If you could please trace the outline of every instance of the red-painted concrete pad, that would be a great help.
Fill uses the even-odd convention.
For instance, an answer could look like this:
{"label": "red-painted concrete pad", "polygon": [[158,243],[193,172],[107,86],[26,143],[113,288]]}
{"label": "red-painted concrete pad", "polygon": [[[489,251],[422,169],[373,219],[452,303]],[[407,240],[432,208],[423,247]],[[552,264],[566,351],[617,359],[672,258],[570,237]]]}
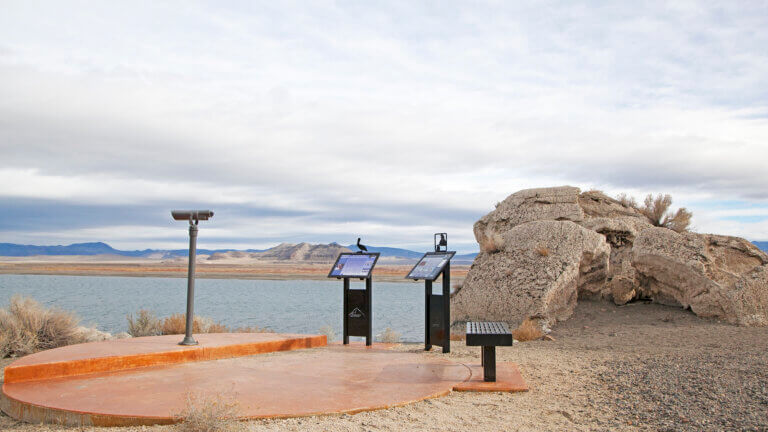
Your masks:
{"label": "red-painted concrete pad", "polygon": [[485,382],[483,379],[483,367],[480,365],[470,365],[471,375],[469,380],[459,383],[453,387],[454,391],[493,392],[517,392],[528,391],[529,389],[515,363],[505,362],[501,362],[496,365],[496,382]]}
{"label": "red-painted concrete pad", "polygon": [[240,417],[245,418],[300,416],[333,413],[351,413],[400,405],[449,393],[455,385],[470,378],[469,367],[440,358],[431,358],[412,353],[397,352],[375,347],[366,349],[354,346],[330,346],[321,348],[209,361],[191,362],[45,380],[3,384],[3,410],[14,418],[37,422],[43,421],[76,425],[114,425],[170,423],[183,410],[187,394],[237,401]]}
{"label": "red-painted concrete pad", "polygon": [[21,358],[5,368],[4,383],[11,383],[71,376],[102,372],[112,372],[140,367],[227,358],[272,352],[315,347],[326,345],[326,335],[311,335],[264,333],[220,333],[194,335],[199,344],[194,346],[185,346],[177,345],[184,335],[176,335],[134,338],[73,345],[40,352]]}

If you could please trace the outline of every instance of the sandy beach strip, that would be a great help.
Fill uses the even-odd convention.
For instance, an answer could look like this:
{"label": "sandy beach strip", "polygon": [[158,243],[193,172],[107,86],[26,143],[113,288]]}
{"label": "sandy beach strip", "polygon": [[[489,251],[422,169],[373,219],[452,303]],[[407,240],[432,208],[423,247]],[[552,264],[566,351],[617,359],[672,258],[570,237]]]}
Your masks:
{"label": "sandy beach strip", "polygon": [[[169,262],[159,262],[147,260],[98,261],[76,260],[7,260],[0,261],[0,274],[72,275],[83,276],[120,276],[143,277],[187,277],[187,265],[185,260],[176,260]],[[242,264],[198,262],[196,266],[196,277],[222,279],[305,280],[326,280],[332,263],[254,263]],[[375,280],[390,282],[408,282],[404,278],[413,265],[384,265],[375,267],[373,274]],[[451,277],[452,283],[460,283],[467,274],[469,266],[452,266]]]}

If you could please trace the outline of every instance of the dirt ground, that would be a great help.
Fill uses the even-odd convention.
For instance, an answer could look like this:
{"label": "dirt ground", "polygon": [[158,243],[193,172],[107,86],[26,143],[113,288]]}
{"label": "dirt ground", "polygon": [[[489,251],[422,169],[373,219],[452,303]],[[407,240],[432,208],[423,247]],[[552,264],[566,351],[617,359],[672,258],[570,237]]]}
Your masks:
{"label": "dirt ground", "polygon": [[[251,431],[367,431],[390,430],[457,431],[475,430],[566,431],[720,431],[725,430],[768,431],[768,329],[739,327],[701,318],[680,309],[650,304],[634,303],[620,307],[608,303],[582,302],[571,319],[558,325],[553,332],[554,341],[533,341],[497,350],[499,360],[517,362],[531,389],[528,393],[457,393],[400,407],[357,414],[242,422],[230,428]],[[69,428],[56,426],[24,424],[2,415],[0,419],[0,431],[115,431],[107,428]],[[461,362],[479,362],[479,348],[468,348],[456,340],[448,357]],[[418,345],[404,344],[394,348],[430,356],[443,356],[437,348],[425,354]],[[124,428],[120,431],[173,431],[173,426]],[[0,366],[5,366],[11,361],[3,360]]]}

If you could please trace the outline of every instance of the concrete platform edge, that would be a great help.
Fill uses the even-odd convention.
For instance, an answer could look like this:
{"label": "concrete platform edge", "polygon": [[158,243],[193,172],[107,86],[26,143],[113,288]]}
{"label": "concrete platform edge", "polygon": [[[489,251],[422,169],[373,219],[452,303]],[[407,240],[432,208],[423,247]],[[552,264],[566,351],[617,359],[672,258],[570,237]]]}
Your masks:
{"label": "concrete platform edge", "polygon": [[198,361],[207,361],[281,351],[319,347],[327,345],[327,337],[323,335],[308,335],[284,340],[247,343],[210,347],[202,346],[193,346],[188,349],[179,351],[167,351],[117,356],[104,357],[16,366],[12,364],[6,367],[4,373],[4,382],[13,383],[42,380],[90,374],[94,373],[119,371],[151,366],[166,365]]}

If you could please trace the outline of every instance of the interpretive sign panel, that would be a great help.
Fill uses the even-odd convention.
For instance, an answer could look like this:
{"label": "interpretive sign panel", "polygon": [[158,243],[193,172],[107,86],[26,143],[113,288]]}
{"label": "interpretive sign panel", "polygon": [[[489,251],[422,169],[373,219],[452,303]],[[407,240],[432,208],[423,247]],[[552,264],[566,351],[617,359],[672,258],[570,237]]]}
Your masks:
{"label": "interpretive sign panel", "polygon": [[345,278],[369,278],[377,260],[379,257],[379,253],[341,253],[329,273],[328,277]]}
{"label": "interpretive sign panel", "polygon": [[427,252],[420,260],[406,277],[408,279],[412,279],[416,280],[421,279],[434,281],[440,274],[445,266],[450,260],[454,256],[455,252]]}

